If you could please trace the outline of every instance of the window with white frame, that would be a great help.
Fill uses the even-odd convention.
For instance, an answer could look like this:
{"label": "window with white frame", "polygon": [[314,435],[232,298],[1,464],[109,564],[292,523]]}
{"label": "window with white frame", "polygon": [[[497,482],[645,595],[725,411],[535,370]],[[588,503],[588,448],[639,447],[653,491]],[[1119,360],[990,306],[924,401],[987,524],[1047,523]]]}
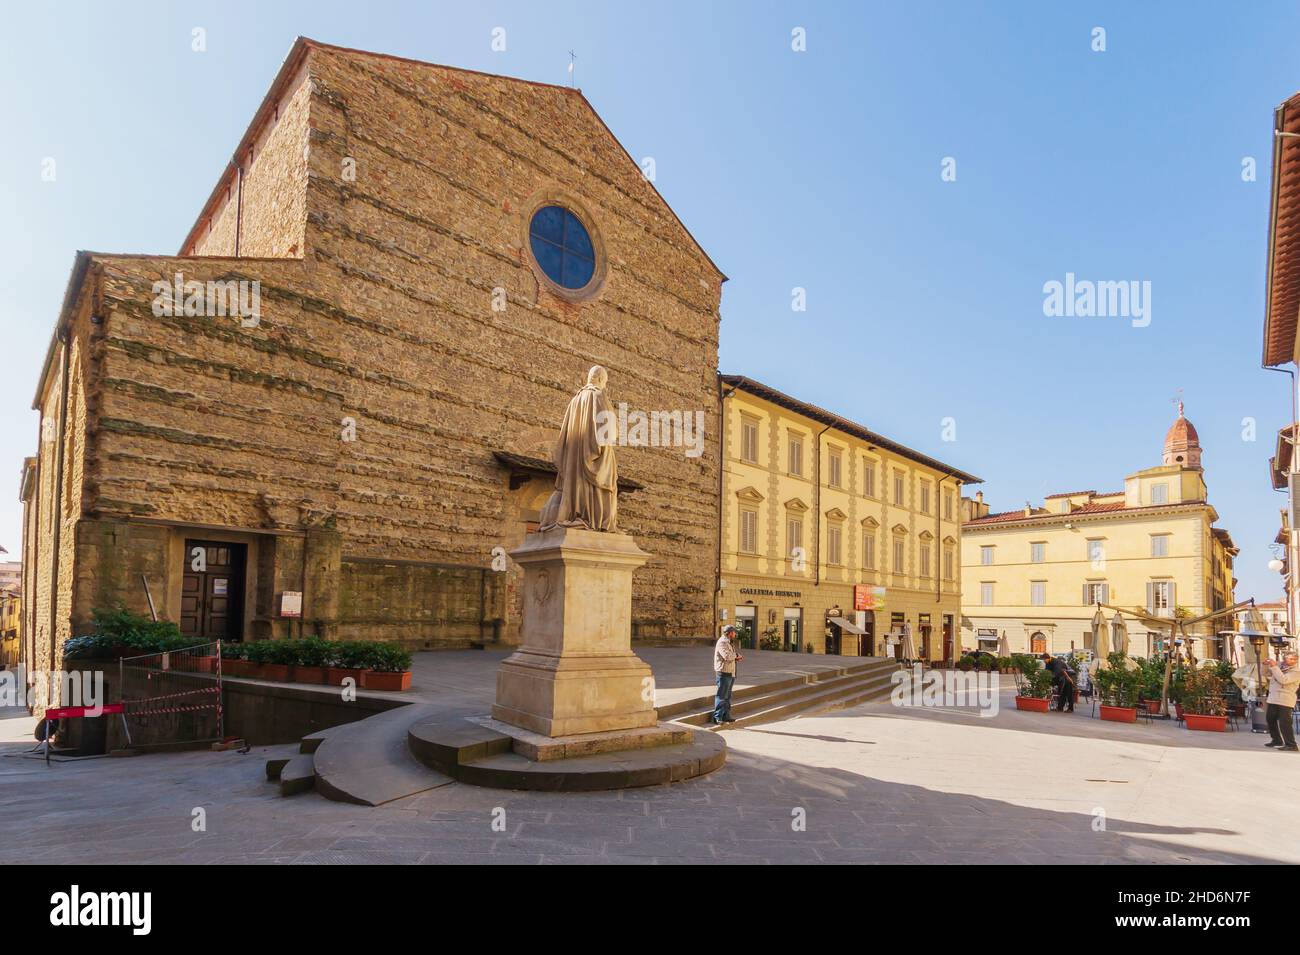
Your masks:
{"label": "window with white frame", "polygon": [[1034,606],[1044,606],[1046,603],[1046,581],[1031,581],[1030,592],[1030,603]]}
{"label": "window with white frame", "polygon": [[1045,562],[1045,542],[1033,542],[1031,545],[1030,559],[1032,563],[1041,563]]}
{"label": "window with white frame", "polygon": [[1158,483],[1151,485],[1151,503],[1155,505],[1168,503],[1168,483]]}
{"label": "window with white frame", "polygon": [[1151,557],[1167,557],[1169,554],[1169,545],[1170,535],[1166,534],[1157,534],[1151,536]]}
{"label": "window with white frame", "polygon": [[1086,582],[1083,587],[1083,605],[1090,605],[1109,603],[1108,584],[1104,582]]}
{"label": "window with white frame", "polygon": [[1148,594],[1148,612],[1157,616],[1173,616],[1173,598],[1174,586],[1171,580],[1150,581],[1147,586]]}
{"label": "window with white frame", "polygon": [[980,547],[980,564],[986,566],[993,565],[994,561],[994,547],[986,545]]}
{"label": "window with white frame", "polygon": [[1105,550],[1104,541],[1100,540],[1089,540],[1087,543],[1087,559],[1095,566],[1104,565],[1105,557]]}
{"label": "window with white frame", "polygon": [[994,602],[994,583],[990,582],[982,582],[980,585],[980,593],[981,605],[986,606],[992,606]]}

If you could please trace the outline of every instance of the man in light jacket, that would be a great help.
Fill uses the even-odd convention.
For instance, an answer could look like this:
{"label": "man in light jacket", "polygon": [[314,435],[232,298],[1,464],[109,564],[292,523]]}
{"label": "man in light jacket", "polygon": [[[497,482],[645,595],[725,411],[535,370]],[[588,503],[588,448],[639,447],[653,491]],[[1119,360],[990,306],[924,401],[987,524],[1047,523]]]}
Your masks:
{"label": "man in light jacket", "polygon": [[1300,684],[1300,668],[1297,664],[1298,658],[1294,650],[1284,653],[1281,667],[1276,660],[1268,660],[1269,684],[1266,718],[1271,740],[1265,746],[1288,751],[1298,751],[1293,722],[1293,713],[1297,698],[1297,689]]}
{"label": "man in light jacket", "polygon": [[715,705],[710,724],[717,725],[734,722],[730,712],[731,698],[735,677],[737,661],[744,659],[737,653],[736,644],[738,633],[736,627],[728,625],[723,628],[722,633],[715,646],[714,665],[716,686]]}

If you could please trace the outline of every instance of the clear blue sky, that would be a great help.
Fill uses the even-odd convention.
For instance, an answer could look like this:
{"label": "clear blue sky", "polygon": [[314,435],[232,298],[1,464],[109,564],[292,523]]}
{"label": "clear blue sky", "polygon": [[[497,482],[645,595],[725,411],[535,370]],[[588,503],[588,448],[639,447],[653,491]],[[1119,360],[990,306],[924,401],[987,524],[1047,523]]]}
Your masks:
{"label": "clear blue sky", "polygon": [[[540,81],[567,82],[568,50],[577,51],[577,82],[634,157],[654,156],[659,189],[730,279],[723,292],[722,370],[746,373],[984,477],[986,497],[1000,510],[1061,490],[1120,488],[1125,473],[1157,464],[1179,387],[1202,439],[1211,498],[1240,547],[1238,596],[1276,597],[1281,583],[1265,567],[1284,498],[1266,483],[1273,436],[1290,415],[1284,376],[1260,371],[1272,108],[1300,87],[1300,9],[1293,3],[929,3],[859,4],[311,2],[295,3],[69,3],[10,7],[0,49],[4,146],[0,153],[0,305],[8,334],[0,407],[0,544],[18,553],[20,459],[36,447],[37,416],[28,408],[75,250],[175,253],[296,35]],[[1151,281],[1152,321],[1044,317],[1042,285],[1069,272],[1091,279]],[[791,288],[807,289],[808,311],[791,312]],[[206,28],[207,52],[191,52],[191,28]],[[1257,158],[1258,181],[1242,182],[1241,159]],[[790,50],[791,29],[806,28],[807,52]],[[42,158],[55,157],[57,181],[41,182]],[[940,162],[956,158],[957,181],[941,182]],[[1105,27],[1107,52],[1091,51],[1093,27]],[[1258,441],[1243,442],[1241,420],[1257,419]],[[506,28],[507,51],[491,51],[491,30]],[[956,418],[956,442],[942,441],[941,419]]]}

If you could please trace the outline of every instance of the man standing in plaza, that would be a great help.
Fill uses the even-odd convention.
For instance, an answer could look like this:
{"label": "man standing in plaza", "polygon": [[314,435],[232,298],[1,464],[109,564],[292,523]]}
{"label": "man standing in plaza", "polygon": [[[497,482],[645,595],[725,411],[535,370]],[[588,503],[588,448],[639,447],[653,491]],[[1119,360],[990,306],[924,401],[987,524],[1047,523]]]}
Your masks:
{"label": "man standing in plaza", "polygon": [[1281,667],[1276,660],[1268,660],[1269,680],[1266,717],[1271,740],[1265,746],[1291,751],[1297,751],[1293,720],[1293,713],[1297,698],[1297,689],[1300,684],[1300,668],[1297,655],[1293,650],[1284,654]]}
{"label": "man standing in plaza", "polygon": [[710,723],[717,725],[734,722],[730,712],[731,698],[736,672],[736,663],[743,658],[737,653],[736,644],[738,634],[737,629],[730,624],[723,628],[721,636],[715,645],[714,666],[716,686],[715,705]]}

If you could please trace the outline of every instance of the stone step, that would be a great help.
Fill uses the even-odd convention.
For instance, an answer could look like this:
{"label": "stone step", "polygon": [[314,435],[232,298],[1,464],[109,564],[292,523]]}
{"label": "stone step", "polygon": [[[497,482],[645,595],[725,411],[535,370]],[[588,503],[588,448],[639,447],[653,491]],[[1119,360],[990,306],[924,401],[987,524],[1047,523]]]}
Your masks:
{"label": "stone step", "polygon": [[741,728],[788,718],[795,715],[810,715],[832,709],[838,709],[888,697],[894,685],[886,675],[867,680],[857,681],[849,685],[839,686],[789,702],[779,703],[771,707],[741,716],[735,722],[721,729]]}
{"label": "stone step", "polygon": [[[771,684],[758,688],[764,691],[739,700],[734,696],[731,709],[739,724],[751,717],[762,715],[765,721],[803,710],[827,700],[834,700],[846,696],[854,696],[860,691],[891,687],[891,675],[897,670],[897,665],[887,662],[859,669],[852,673],[826,680],[804,683],[773,689]],[[693,711],[675,717],[675,721],[697,726],[709,726],[714,700],[710,697],[700,699]]]}
{"label": "stone step", "polygon": [[287,796],[311,790],[315,785],[315,775],[314,756],[310,754],[300,754],[289,759],[280,771],[279,780],[280,796]]}
{"label": "stone step", "polygon": [[290,761],[291,757],[277,757],[269,759],[266,764],[266,776],[269,781],[275,781],[279,780],[283,769]]}
{"label": "stone step", "polygon": [[[738,687],[733,691],[733,708],[738,702],[793,688],[804,688],[848,676],[859,675],[881,671],[893,672],[897,667],[896,661],[879,658],[868,658],[866,662],[803,674],[798,674],[785,679],[750,686]],[[681,720],[681,715],[712,708],[714,699],[712,693],[662,706],[657,708],[660,720]]]}
{"label": "stone step", "polygon": [[313,756],[316,791],[327,799],[363,805],[376,806],[445,785],[453,781],[450,776],[432,771],[419,761],[407,746],[407,733],[412,722],[429,719],[438,709],[430,704],[411,704],[358,721],[332,728],[320,743]]}

